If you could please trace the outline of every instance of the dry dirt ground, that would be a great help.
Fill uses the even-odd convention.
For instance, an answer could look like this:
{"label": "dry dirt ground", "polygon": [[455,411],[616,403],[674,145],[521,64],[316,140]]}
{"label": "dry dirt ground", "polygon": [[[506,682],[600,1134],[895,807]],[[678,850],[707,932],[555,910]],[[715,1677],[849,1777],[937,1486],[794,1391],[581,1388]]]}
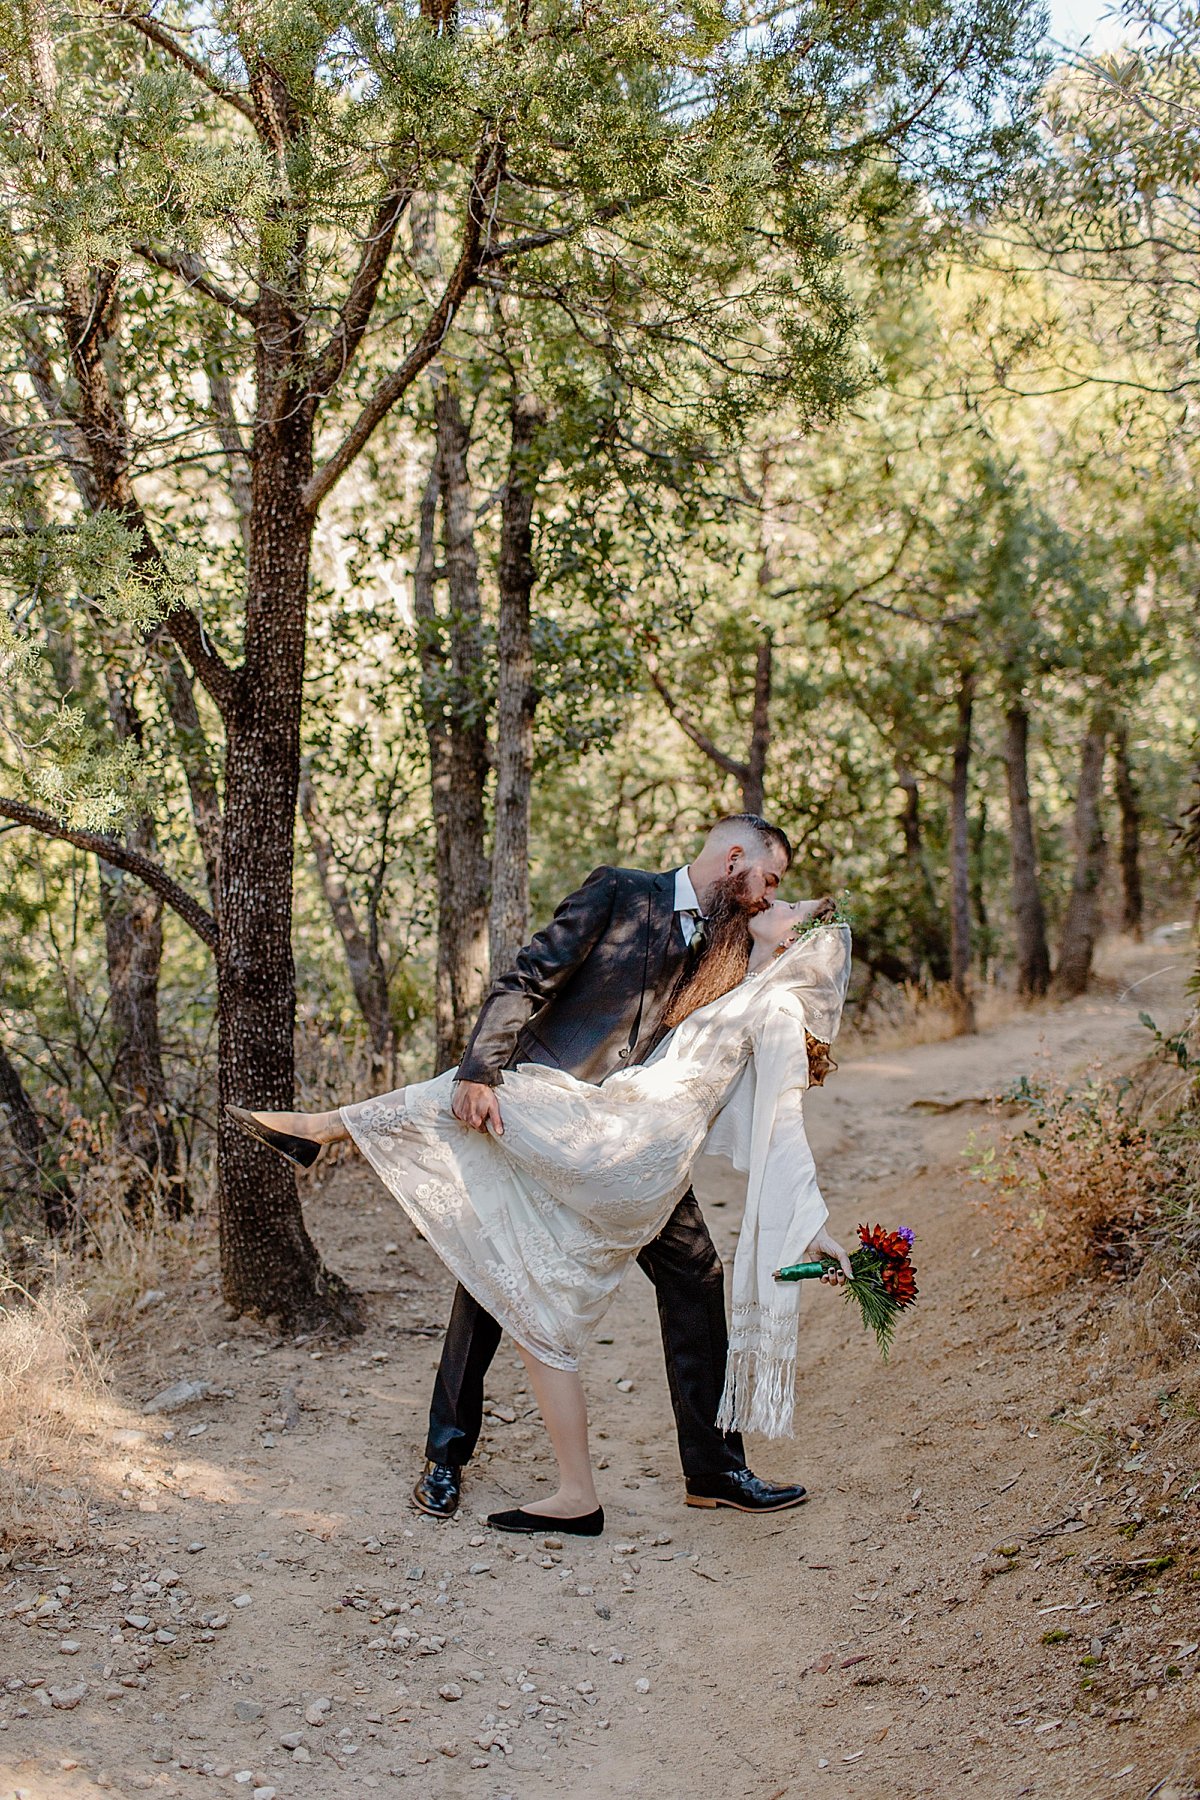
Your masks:
{"label": "dry dirt ground", "polygon": [[[999,1128],[979,1105],[935,1111],[914,1102],[979,1101],[1036,1066],[1118,1065],[1144,1049],[1138,1006],[1178,1017],[1182,953],[1159,946],[1130,952],[1092,998],[1003,1024],[976,1039],[851,1055],[811,1106],[811,1129],[835,1224],[848,1234],[862,1215],[915,1225],[923,1295],[886,1369],[834,1293],[807,1292],[797,1440],[750,1447],[758,1471],[808,1482],[809,1505],[767,1520],[684,1508],[651,1291],[634,1271],[587,1368],[608,1530],[598,1542],[506,1539],[481,1521],[547,1480],[547,1454],[515,1356],[503,1349],[495,1367],[491,1414],[460,1518],[439,1525],[408,1510],[450,1282],[361,1165],[345,1160],[311,1188],[310,1223],[329,1259],[369,1296],[370,1328],[351,1345],[282,1342],[224,1318],[208,1265],[133,1316],[114,1375],[126,1418],[99,1471],[109,1483],[90,1544],[0,1575],[0,1796],[229,1795],[328,1800],[370,1792],[444,1800],[569,1800],[956,1796],[1183,1800],[1200,1792],[1200,1603],[1195,1422],[1180,1368],[1154,1371],[1121,1347],[1101,1288],[1036,1304],[1005,1296],[1007,1273],[963,1168],[968,1133]],[[740,1201],[735,1178],[712,1165],[700,1185],[721,1251],[732,1252]],[[205,1395],[170,1415],[142,1411],[155,1392],[182,1378],[211,1384]]]}

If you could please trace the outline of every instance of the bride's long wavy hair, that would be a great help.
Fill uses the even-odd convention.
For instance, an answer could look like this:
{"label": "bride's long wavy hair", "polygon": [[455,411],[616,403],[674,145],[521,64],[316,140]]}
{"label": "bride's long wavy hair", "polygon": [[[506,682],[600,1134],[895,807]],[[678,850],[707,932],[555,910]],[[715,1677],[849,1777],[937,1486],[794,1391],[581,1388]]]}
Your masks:
{"label": "bride's long wavy hair", "polygon": [[[673,1028],[702,1006],[727,994],[745,978],[753,945],[743,896],[741,876],[731,876],[715,885],[705,923],[705,938],[698,960],[681,972],[663,1015],[660,1030]],[[838,1068],[830,1054],[830,1046],[805,1031],[811,1086],[822,1086],[827,1075]]]}
{"label": "bride's long wavy hair", "polygon": [[743,876],[736,874],[715,884],[705,921],[703,947],[696,961],[683,969],[667,1004],[662,1023],[664,1028],[673,1028],[700,1007],[719,998],[738,985],[747,973],[752,945],[745,902],[742,896]]}

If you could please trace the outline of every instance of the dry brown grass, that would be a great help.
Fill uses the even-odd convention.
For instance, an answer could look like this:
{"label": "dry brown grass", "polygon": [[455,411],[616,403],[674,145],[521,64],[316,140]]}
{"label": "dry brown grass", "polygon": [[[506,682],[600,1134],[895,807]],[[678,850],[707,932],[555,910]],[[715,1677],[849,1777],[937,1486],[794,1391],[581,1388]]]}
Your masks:
{"label": "dry brown grass", "polygon": [[1053,1288],[1077,1276],[1129,1272],[1146,1255],[1147,1233],[1159,1218],[1168,1187],[1168,1170],[1156,1138],[1137,1117],[1129,1082],[1110,1082],[1096,1070],[1073,1087],[1053,1076],[1024,1078],[1009,1098],[1023,1108],[1023,1121],[990,1143],[973,1140],[968,1153],[973,1174],[989,1191],[978,1203],[991,1217],[1016,1274],[1028,1288]]}
{"label": "dry brown grass", "polygon": [[53,1263],[36,1289],[17,1284],[6,1270],[0,1270],[0,1541],[6,1544],[50,1540],[78,1541],[86,1536],[89,1481],[85,1445],[100,1427],[106,1408],[106,1373],[87,1332],[87,1304],[77,1285]]}

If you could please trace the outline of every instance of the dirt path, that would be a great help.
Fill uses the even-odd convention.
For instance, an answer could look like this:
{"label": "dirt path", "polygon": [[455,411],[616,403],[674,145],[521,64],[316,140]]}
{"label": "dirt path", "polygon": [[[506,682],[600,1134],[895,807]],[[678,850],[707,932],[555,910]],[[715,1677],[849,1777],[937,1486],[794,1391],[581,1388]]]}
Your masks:
{"label": "dirt path", "polygon": [[[285,1345],[225,1321],[207,1270],[134,1317],[138,1348],[119,1368],[130,1434],[105,1452],[110,1487],[91,1547],[38,1570],[10,1568],[0,1632],[0,1796],[273,1794],[277,1800],[335,1800],[369,1791],[443,1800],[570,1800],[949,1796],[1194,1796],[1200,1774],[1196,1581],[1195,1436],[1154,1374],[1113,1360],[1101,1318],[1085,1340],[1059,1322],[1080,1300],[1040,1308],[1002,1303],[1003,1263],[969,1197],[960,1154],[980,1108],[931,1113],[912,1104],[992,1095],[1046,1054],[1059,1070],[1140,1051],[1139,1004],[1166,1013],[1177,994],[1180,954],[1146,949],[1122,973],[1151,980],[960,1041],[850,1059],[811,1107],[812,1134],[835,1225],[849,1233],[861,1212],[917,1227],[923,1296],[886,1371],[833,1294],[809,1293],[802,1338],[803,1395],[797,1441],[751,1448],[759,1472],[805,1479],[814,1497],[803,1510],[766,1521],[683,1508],[651,1290],[633,1275],[587,1370],[610,1529],[598,1543],[521,1542],[491,1534],[479,1519],[547,1475],[546,1453],[514,1355],[497,1359],[491,1416],[460,1519],[438,1526],[407,1509],[449,1282],[360,1167],[347,1162],[314,1194],[311,1218],[330,1259],[371,1295],[371,1328],[350,1348]],[[733,1177],[710,1165],[700,1186],[723,1254],[732,1250],[740,1197]],[[144,1400],[180,1377],[211,1383],[207,1395],[172,1415],[143,1415]],[[59,1613],[12,1612],[58,1585]]]}

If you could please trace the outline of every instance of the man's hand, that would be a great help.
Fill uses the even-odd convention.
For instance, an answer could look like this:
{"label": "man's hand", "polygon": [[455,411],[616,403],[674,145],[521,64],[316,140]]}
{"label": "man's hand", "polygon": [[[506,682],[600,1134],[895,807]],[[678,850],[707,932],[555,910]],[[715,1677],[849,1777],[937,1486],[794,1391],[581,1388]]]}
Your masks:
{"label": "man's hand", "polygon": [[455,1084],[452,1105],[453,1114],[463,1125],[485,1132],[489,1127],[496,1136],[502,1136],[504,1131],[496,1089],[488,1084],[468,1081],[460,1081]]}
{"label": "man's hand", "polygon": [[839,1288],[852,1273],[848,1252],[823,1229],[814,1237],[800,1261],[816,1261],[825,1257],[834,1258],[841,1266],[837,1269],[831,1270],[820,1278],[823,1283]]}

